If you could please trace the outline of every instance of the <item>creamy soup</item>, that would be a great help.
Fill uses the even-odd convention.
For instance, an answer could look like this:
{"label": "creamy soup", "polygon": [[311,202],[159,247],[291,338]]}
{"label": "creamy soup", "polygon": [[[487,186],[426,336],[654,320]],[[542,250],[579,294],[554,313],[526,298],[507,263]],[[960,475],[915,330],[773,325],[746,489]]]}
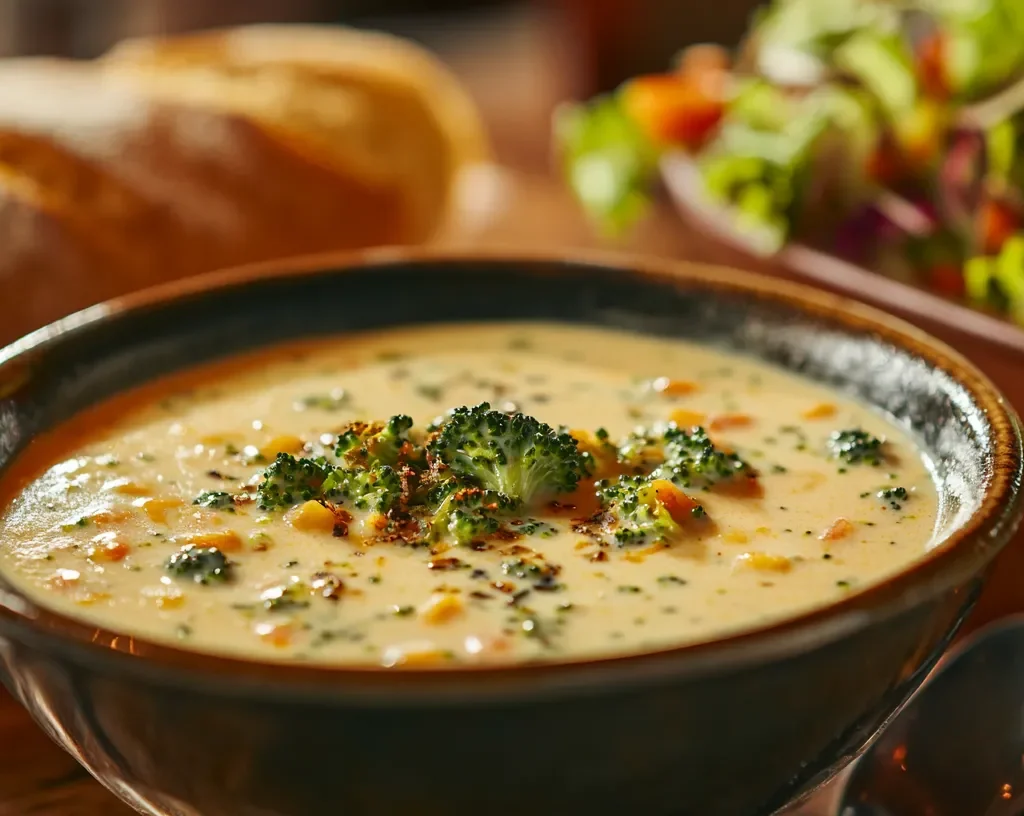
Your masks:
{"label": "creamy soup", "polygon": [[[930,469],[911,440],[883,416],[816,385],[747,359],[676,341],[592,328],[531,324],[442,326],[383,332],[279,349],[166,379],[91,410],[33,444],[4,480],[3,573],[43,605],[105,628],[187,648],[259,659],[397,666],[568,659],[652,649],[710,639],[830,604],[903,568],[927,552],[936,523],[937,495]],[[587,471],[575,487],[535,477],[531,499],[506,507],[484,500],[467,536],[449,515],[438,524],[423,506],[426,482],[454,474],[433,454],[418,474],[393,458],[391,472],[425,483],[388,509],[321,483],[344,484],[356,462],[337,453],[340,439],[367,438],[366,424],[404,413],[415,423],[397,457],[421,457],[428,426],[444,428],[450,409],[486,402],[504,417],[520,412],[572,434],[574,462]],[[270,492],[266,475],[280,453],[321,462],[312,489],[283,481]],[[636,479],[631,494],[619,479]],[[504,466],[527,469],[525,459]]]}

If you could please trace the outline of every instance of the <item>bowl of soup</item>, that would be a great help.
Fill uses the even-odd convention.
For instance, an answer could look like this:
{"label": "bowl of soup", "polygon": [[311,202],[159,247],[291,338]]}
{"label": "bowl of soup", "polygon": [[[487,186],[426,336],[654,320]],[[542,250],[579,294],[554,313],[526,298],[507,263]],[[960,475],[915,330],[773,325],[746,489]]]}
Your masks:
{"label": "bowl of soup", "polygon": [[916,688],[952,637],[1020,518],[1021,440],[1017,419],[994,388],[967,360],[913,328],[849,301],[734,270],[649,260],[378,252],[233,271],[153,290],[74,315],[0,352],[0,661],[6,683],[44,729],[111,790],[143,813],[221,816],[520,813],[768,814],[806,794],[853,758]]}

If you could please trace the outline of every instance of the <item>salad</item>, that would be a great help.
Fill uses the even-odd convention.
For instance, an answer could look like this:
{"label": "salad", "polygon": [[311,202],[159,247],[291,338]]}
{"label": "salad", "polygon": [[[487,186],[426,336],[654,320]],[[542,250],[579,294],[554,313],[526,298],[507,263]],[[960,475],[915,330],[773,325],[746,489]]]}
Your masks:
{"label": "salad", "polygon": [[945,295],[998,311],[1024,324],[1024,1],[1012,0],[777,0],[756,16],[748,37],[734,55],[714,45],[685,50],[669,72],[632,79],[608,96],[562,108],[554,124],[568,182],[583,206],[606,230],[621,231],[644,215],[665,157],[684,157],[697,173],[701,193],[755,252],[770,255],[792,240],[811,245]]}

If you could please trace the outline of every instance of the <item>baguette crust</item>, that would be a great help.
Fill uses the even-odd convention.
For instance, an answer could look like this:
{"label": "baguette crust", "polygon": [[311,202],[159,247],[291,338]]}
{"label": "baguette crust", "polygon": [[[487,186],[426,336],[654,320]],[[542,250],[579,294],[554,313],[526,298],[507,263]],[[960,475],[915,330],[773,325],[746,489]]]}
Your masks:
{"label": "baguette crust", "polygon": [[487,142],[472,105],[455,79],[419,48],[384,35],[303,27],[254,27],[159,41],[129,41],[101,60],[88,63],[41,59],[0,62],[0,289],[0,345],[66,313],[144,286],[227,266],[309,253],[430,240],[444,222],[457,176],[464,167],[488,159]]}

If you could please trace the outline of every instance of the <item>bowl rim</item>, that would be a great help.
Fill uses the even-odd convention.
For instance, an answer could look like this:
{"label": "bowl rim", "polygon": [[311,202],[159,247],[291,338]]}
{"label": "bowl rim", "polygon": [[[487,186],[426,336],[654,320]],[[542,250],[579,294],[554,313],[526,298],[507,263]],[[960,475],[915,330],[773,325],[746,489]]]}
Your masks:
{"label": "bowl rim", "polygon": [[925,320],[971,338],[980,339],[994,345],[1001,351],[1024,355],[1024,329],[1007,319],[957,299],[944,297],[924,287],[898,280],[820,248],[798,241],[788,241],[773,251],[767,251],[749,242],[731,220],[727,209],[718,206],[703,194],[697,166],[691,157],[679,150],[665,155],[660,167],[661,178],[679,218],[702,230],[720,244],[754,262],[775,262],[810,285],[828,287],[849,297],[882,309],[892,309],[915,319]]}
{"label": "bowl rim", "polygon": [[467,701],[496,694],[505,698],[565,688],[597,687],[610,680],[644,680],[726,670],[753,663],[782,659],[853,633],[942,592],[961,592],[965,608],[971,599],[963,587],[982,572],[1015,531],[1024,509],[1020,490],[1024,463],[1020,425],[1015,413],[989,379],[954,349],[902,320],[848,298],[766,275],[722,266],[606,251],[561,253],[500,249],[473,250],[419,247],[335,252],[246,265],[161,284],[95,305],[40,329],[0,350],[0,376],[86,328],[137,311],[266,280],[343,275],[358,270],[420,267],[442,263],[464,266],[485,263],[514,267],[534,265],[553,270],[589,266],[631,275],[651,282],[746,296],[783,305],[907,351],[962,385],[987,416],[992,459],[979,508],[942,542],[906,568],[839,601],[765,625],[742,629],[711,640],[643,652],[531,663],[397,669],[368,664],[348,665],[261,661],[183,648],[96,626],[44,606],[8,584],[0,588],[0,628],[13,631],[15,638],[48,650],[64,647],[82,660],[119,660],[125,666],[224,681],[234,689],[280,686],[385,701],[423,696]]}

